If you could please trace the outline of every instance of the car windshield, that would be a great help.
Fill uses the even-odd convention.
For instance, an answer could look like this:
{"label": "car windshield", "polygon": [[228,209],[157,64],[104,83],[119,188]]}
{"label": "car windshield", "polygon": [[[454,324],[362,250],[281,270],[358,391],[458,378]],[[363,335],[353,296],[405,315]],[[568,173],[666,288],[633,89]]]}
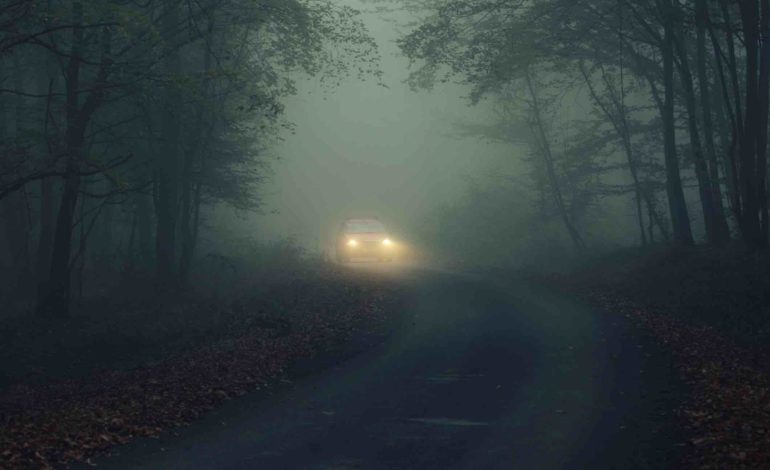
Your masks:
{"label": "car windshield", "polygon": [[381,233],[385,232],[385,227],[380,221],[372,219],[359,219],[355,220],[350,220],[346,222],[345,229],[346,233]]}

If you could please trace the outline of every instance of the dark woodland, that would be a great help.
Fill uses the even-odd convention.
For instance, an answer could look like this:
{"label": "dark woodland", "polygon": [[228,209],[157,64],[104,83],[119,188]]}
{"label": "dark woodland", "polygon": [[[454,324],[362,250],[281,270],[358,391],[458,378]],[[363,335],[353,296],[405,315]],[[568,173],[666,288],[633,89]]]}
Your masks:
{"label": "dark woodland", "polygon": [[770,0],[0,0],[0,468],[66,468],[93,464],[110,468],[766,468],[770,458],[770,178]]}

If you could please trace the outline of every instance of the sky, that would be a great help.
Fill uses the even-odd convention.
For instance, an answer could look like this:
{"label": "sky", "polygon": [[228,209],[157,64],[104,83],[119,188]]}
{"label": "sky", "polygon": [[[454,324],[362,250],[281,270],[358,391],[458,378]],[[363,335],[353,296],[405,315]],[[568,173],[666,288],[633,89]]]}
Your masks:
{"label": "sky", "polygon": [[[456,138],[454,125],[459,122],[483,121],[489,112],[484,104],[470,108],[464,98],[467,90],[457,85],[447,85],[430,92],[414,92],[403,82],[408,74],[408,61],[400,55],[395,41],[399,36],[393,23],[373,13],[364,12],[363,20],[380,47],[385,87],[379,86],[376,80],[361,81],[351,78],[335,89],[327,92],[314,78],[299,80],[297,95],[286,101],[286,118],[295,124],[295,134],[285,133],[283,142],[271,150],[275,157],[271,178],[262,188],[264,203],[262,214],[241,214],[237,226],[256,231],[262,239],[294,238],[309,249],[324,250],[330,243],[339,224],[347,217],[371,216],[380,218],[394,235],[407,238],[424,224],[430,211],[461,196],[466,189],[468,178],[478,178],[492,173],[496,162],[509,157],[511,147],[481,141],[474,137]],[[351,5],[364,9],[354,0],[348,0]]]}

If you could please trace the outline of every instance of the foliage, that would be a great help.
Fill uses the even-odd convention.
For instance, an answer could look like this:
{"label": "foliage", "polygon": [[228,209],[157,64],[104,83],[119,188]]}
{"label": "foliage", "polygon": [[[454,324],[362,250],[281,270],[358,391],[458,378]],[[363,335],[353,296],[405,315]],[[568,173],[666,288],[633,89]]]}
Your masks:
{"label": "foliage", "polygon": [[285,98],[295,93],[298,77],[314,77],[331,89],[347,77],[380,79],[378,47],[368,34],[356,10],[329,0],[207,0],[193,3],[174,0],[148,2],[20,0],[0,8],[0,26],[4,34],[0,47],[0,150],[0,202],[5,224],[20,233],[10,238],[27,247],[1,245],[0,249],[27,254],[0,268],[3,274],[36,271],[23,284],[41,283],[40,313],[66,315],[72,272],[82,286],[82,273],[91,258],[123,257],[122,266],[142,270],[156,263],[161,283],[186,282],[194,262],[199,231],[208,209],[224,203],[242,211],[260,209],[259,185],[270,176],[269,150],[292,125],[283,115]]}
{"label": "foliage", "polygon": [[[528,75],[540,93],[571,97],[554,105],[553,118],[541,115],[528,140],[545,164],[550,160],[595,158],[591,149],[612,145],[611,163],[597,166],[592,191],[597,196],[631,194],[635,201],[641,244],[653,242],[657,231],[663,239],[670,238],[666,215],[673,221],[675,243],[690,243],[692,238],[682,182],[694,176],[697,181],[706,240],[713,245],[724,244],[729,235],[724,207],[729,204],[734,225],[749,246],[764,246],[768,240],[766,232],[767,220],[765,177],[767,153],[764,122],[767,115],[766,70],[767,55],[759,55],[753,45],[739,46],[746,35],[770,30],[770,6],[764,1],[697,1],[694,8],[667,0],[639,4],[622,0],[571,1],[567,0],[414,0],[399,3],[418,18],[398,43],[414,67],[407,81],[416,89],[429,89],[451,80],[467,86],[470,104],[487,98],[494,102],[507,101],[510,89],[526,97]],[[552,142],[582,138],[578,130],[569,135],[564,129],[579,129],[579,123],[598,118],[595,146],[584,143],[581,153],[557,155]],[[560,182],[571,180],[557,170],[550,182],[555,200],[571,197],[571,189]],[[625,172],[632,182],[607,191],[601,172],[607,166],[618,170],[609,174],[614,182]],[[580,232],[565,209],[561,217],[573,240]],[[589,102],[593,109],[589,116],[574,112],[575,103]],[[536,112],[534,93],[518,106]],[[658,201],[658,193],[665,189],[669,214]],[[521,120],[527,113],[511,113],[504,119]],[[547,128],[559,128],[559,135],[553,132],[537,138]],[[749,110],[756,115],[750,123],[742,118]],[[673,117],[668,118],[669,95],[674,106]],[[665,66],[667,54],[674,71],[669,75]],[[688,145],[675,143],[680,138],[688,139]],[[746,96],[755,96],[745,108]],[[606,140],[614,134],[615,144]],[[395,2],[378,2],[392,7]],[[753,108],[759,98],[762,107]],[[750,205],[748,217],[743,205]]]}

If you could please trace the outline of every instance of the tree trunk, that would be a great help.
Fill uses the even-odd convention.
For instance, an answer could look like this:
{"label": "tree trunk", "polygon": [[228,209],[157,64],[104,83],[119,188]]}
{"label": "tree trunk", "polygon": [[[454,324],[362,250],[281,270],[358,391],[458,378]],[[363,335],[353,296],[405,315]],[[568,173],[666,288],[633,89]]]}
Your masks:
{"label": "tree trunk", "polygon": [[577,252],[582,252],[585,247],[583,240],[576,228],[572,222],[562,195],[561,190],[553,163],[553,158],[544,125],[538,97],[529,70],[525,70],[526,83],[532,100],[532,108],[535,126],[540,140],[541,150],[545,165],[547,174],[551,188],[552,195],[558,211],[565,227]]}
{"label": "tree trunk", "polygon": [[65,168],[64,185],[55,229],[50,271],[48,279],[39,290],[37,310],[39,315],[51,317],[65,317],[69,315],[71,274],[70,265],[72,242],[72,230],[81,182],[82,155],[86,129],[91,118],[99,106],[105,93],[104,88],[111,62],[110,51],[110,31],[104,28],[102,39],[102,62],[93,87],[82,107],[78,104],[81,92],[80,69],[83,59],[82,54],[84,47],[82,2],[74,1],[73,8],[72,48],[65,73],[66,83],[66,97]]}
{"label": "tree trunk", "polygon": [[153,238],[152,213],[153,210],[150,196],[145,194],[136,194],[136,201],[137,239],[138,246],[136,255],[138,259],[140,266],[150,268],[153,264],[154,242]]}
{"label": "tree trunk", "polygon": [[123,274],[134,273],[136,269],[136,260],[137,256],[136,249],[136,236],[138,221],[138,213],[139,209],[135,199],[132,204],[133,210],[131,214],[131,221],[128,239],[126,243],[125,256],[123,260]]}
{"label": "tree trunk", "polygon": [[744,0],[739,3],[742,20],[746,53],[745,64],[746,77],[745,82],[745,117],[740,149],[740,167],[739,172],[742,209],[741,226],[743,238],[747,245],[753,248],[758,248],[764,246],[765,242],[763,238],[760,213],[763,205],[760,199],[766,198],[765,194],[760,194],[765,184],[759,180],[765,178],[758,173],[763,170],[757,158],[760,133],[766,133],[766,129],[760,129],[763,113],[760,106],[759,85],[759,27],[758,2],[754,0]]}
{"label": "tree trunk", "polygon": [[768,132],[770,105],[770,0],[761,0],[760,31],[761,38],[759,79],[758,92],[758,102],[759,110],[757,144],[757,179],[761,230],[760,228],[761,246],[766,246],[768,239],[768,211],[767,168]]}
{"label": "tree trunk", "polygon": [[181,96],[177,86],[172,80],[179,75],[181,67],[179,52],[173,41],[173,32],[177,28],[178,14],[178,0],[166,0],[163,24],[165,33],[171,35],[165,39],[165,71],[167,86],[164,92],[164,102],[161,112],[160,155],[158,155],[158,184],[156,210],[157,214],[156,239],[156,262],[158,280],[161,285],[173,285],[177,282],[174,266],[175,262],[176,236],[179,190],[179,166],[180,108]]}
{"label": "tree trunk", "polygon": [[[626,113],[626,109],[623,98],[618,99],[614,95],[608,80],[602,70],[602,76],[606,85],[607,92],[610,96],[610,100],[615,110],[610,109],[603,101],[597,92],[593,84],[592,79],[581,62],[579,67],[590,94],[593,100],[613,127],[622,145],[633,184],[637,220],[640,231],[640,239],[642,246],[647,245],[647,235],[645,231],[643,206],[642,201],[644,192],[638,174],[637,163],[633,151]],[[621,87],[625,86],[621,77]]]}
{"label": "tree trunk", "polygon": [[708,59],[706,51],[706,26],[709,21],[708,8],[706,0],[696,0],[696,56],[704,135],[704,140],[709,169],[709,175],[716,218],[718,226],[719,243],[725,243],[730,236],[725,214],[722,196],[719,167],[714,136],[714,128],[712,116],[711,95],[711,85],[708,79],[707,67]]}
{"label": "tree trunk", "polygon": [[50,270],[48,280],[42,288],[38,304],[38,313],[43,316],[52,317],[65,317],[69,315],[70,297],[70,260],[72,240],[72,228],[80,185],[80,164],[82,140],[82,134],[73,129],[67,132],[67,153],[66,174],[62,196],[56,224]]}
{"label": "tree trunk", "polygon": [[188,147],[185,156],[183,175],[182,202],[182,218],[180,230],[182,237],[182,249],[180,257],[180,281],[184,286],[189,284],[191,266],[197,242],[197,229],[200,200],[200,174],[195,182],[194,173],[195,159],[203,159],[201,147],[206,147],[207,143],[201,141],[212,136],[205,135],[205,109],[209,95],[211,60],[211,44],[215,19],[213,10],[209,12],[207,31],[203,41],[207,41],[204,47],[202,66],[203,84],[202,102],[197,104],[196,117],[193,132],[192,145]]}
{"label": "tree trunk", "polygon": [[657,226],[664,242],[670,242],[671,236],[664,218],[658,210],[658,202],[653,188],[649,187],[645,189],[645,199],[647,203],[649,223],[648,224],[648,230],[651,244],[655,239],[654,234],[654,227]]}
{"label": "tree trunk", "polygon": [[740,208],[740,199],[737,169],[735,154],[735,148],[738,144],[741,128],[738,124],[737,117],[730,100],[730,91],[722,55],[722,49],[711,23],[707,22],[709,32],[714,52],[714,65],[719,78],[719,93],[715,88],[713,101],[716,107],[716,115],[721,143],[721,150],[724,173],[726,177],[727,197],[730,209],[735,219],[739,224],[741,219]]}
{"label": "tree trunk", "polygon": [[38,283],[45,280],[46,268],[50,265],[51,249],[54,230],[53,217],[54,204],[53,197],[53,178],[43,178],[40,182],[40,218],[39,222],[40,226],[36,262],[36,279]]}
{"label": "tree trunk", "polygon": [[[54,179],[50,177],[40,179],[40,202],[39,233],[36,260],[36,284],[39,285],[44,282],[47,274],[47,269],[50,265],[51,254],[54,232],[54,222],[53,218],[54,204]],[[50,138],[48,130],[51,103],[53,98],[53,76],[50,78],[46,77],[47,99],[43,121],[43,130],[44,148],[40,150],[46,155],[46,160],[49,164],[53,163]]]}
{"label": "tree trunk", "polygon": [[744,125],[743,120],[744,108],[742,104],[742,98],[740,88],[740,82],[738,74],[738,63],[735,48],[735,40],[736,34],[732,27],[732,19],[729,10],[730,7],[727,0],[720,0],[722,19],[725,29],[725,34],[728,56],[728,70],[730,74],[730,80],[734,101],[734,106],[737,122],[739,129],[743,129]]}
{"label": "tree trunk", "polygon": [[658,0],[664,22],[664,37],[662,47],[662,51],[664,67],[664,91],[665,95],[662,112],[662,117],[664,128],[664,147],[666,174],[666,184],[670,213],[673,229],[673,240],[676,245],[681,246],[694,245],[689,217],[682,187],[676,147],[676,139],[674,98],[675,94],[674,77],[674,47],[673,24],[671,5],[671,0]]}
{"label": "tree trunk", "polygon": [[192,222],[193,184],[192,177],[193,173],[192,169],[194,153],[198,149],[191,149],[186,153],[183,172],[181,221],[180,225],[181,245],[181,250],[179,262],[179,281],[184,286],[189,284],[190,269],[194,252],[194,243],[192,231]]}
{"label": "tree trunk", "polygon": [[[52,177],[40,179],[40,213],[38,245],[36,255],[36,277],[35,284],[39,286],[44,283],[50,266],[54,233],[54,189],[55,181]],[[58,82],[57,78],[59,71],[55,61],[49,60],[46,66],[46,73],[41,75],[41,80],[39,86],[40,92],[47,94],[46,103],[42,122],[43,144],[41,151],[49,165],[54,165],[54,151],[49,130],[51,119],[51,110],[54,100],[54,91]],[[47,0],[47,8],[51,8],[51,0]],[[55,41],[58,35],[54,34],[50,37]]]}
{"label": "tree trunk", "polygon": [[717,203],[714,198],[715,193],[704,155],[697,119],[696,101],[692,75],[689,63],[689,56],[682,39],[675,36],[674,40],[679,57],[680,80],[684,94],[687,113],[687,120],[696,176],[698,181],[699,192],[706,232],[707,241],[713,245],[723,245],[729,236],[729,231],[723,215],[719,213]]}

